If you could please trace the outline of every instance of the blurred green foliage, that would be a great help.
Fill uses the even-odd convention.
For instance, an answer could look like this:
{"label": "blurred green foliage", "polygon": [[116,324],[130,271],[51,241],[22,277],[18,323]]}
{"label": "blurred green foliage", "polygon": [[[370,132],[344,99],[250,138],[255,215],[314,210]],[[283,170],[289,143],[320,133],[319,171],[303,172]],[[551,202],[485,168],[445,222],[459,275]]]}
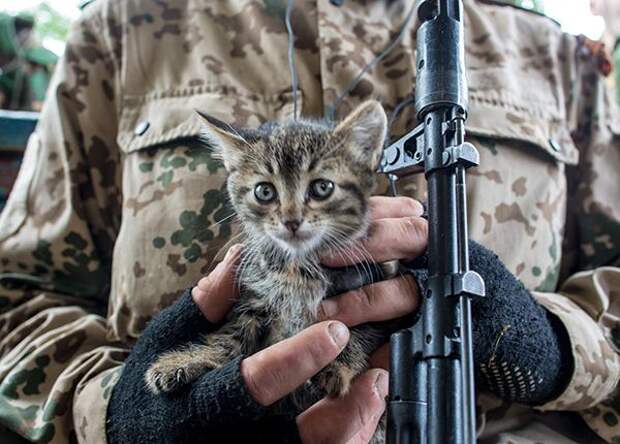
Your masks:
{"label": "blurred green foliage", "polygon": [[43,1],[36,7],[28,11],[30,13],[35,17],[35,26],[34,30],[36,39],[39,41],[43,41],[46,37],[65,42],[69,33],[70,20],[66,17],[63,16],[50,6],[47,2]]}

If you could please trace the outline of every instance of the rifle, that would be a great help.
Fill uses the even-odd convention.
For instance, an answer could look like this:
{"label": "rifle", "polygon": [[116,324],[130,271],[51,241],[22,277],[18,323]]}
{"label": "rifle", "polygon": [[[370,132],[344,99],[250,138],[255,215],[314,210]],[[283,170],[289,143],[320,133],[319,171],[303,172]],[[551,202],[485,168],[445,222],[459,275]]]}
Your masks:
{"label": "rifle", "polygon": [[469,269],[465,169],[479,164],[479,155],[474,145],[464,142],[468,95],[465,73],[462,0],[418,0],[417,13],[421,24],[417,34],[417,78],[415,96],[415,107],[420,125],[386,148],[379,171],[396,178],[424,171],[428,185],[428,208],[429,230],[428,253],[428,280],[419,318],[412,327],[398,332],[391,336],[390,389],[388,404],[387,443],[392,444],[429,443],[474,443],[476,439],[471,317],[471,296],[484,296],[484,283],[480,275]]}

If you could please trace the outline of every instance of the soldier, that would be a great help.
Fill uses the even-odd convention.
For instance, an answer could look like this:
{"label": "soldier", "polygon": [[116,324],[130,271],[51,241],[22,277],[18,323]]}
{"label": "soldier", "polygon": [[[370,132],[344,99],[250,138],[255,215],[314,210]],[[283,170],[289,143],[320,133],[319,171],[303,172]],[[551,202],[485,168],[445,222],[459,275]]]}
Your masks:
{"label": "soldier", "polygon": [[[263,121],[290,117],[293,106],[289,72],[282,67],[287,48],[284,1],[201,2],[97,0],[74,25],[65,54],[56,71],[39,126],[31,138],[22,169],[0,220],[0,420],[5,432],[42,442],[106,442],[106,407],[126,361],[148,320],[209,272],[217,252],[227,243],[235,227],[227,217],[223,168],[192,140],[202,126],[192,110],[199,109],[239,126],[255,126]],[[534,409],[481,392],[478,397],[480,442],[614,442],[620,439],[619,400],[616,390],[620,372],[618,313],[620,281],[620,186],[618,181],[620,128],[589,50],[549,19],[503,1],[465,1],[466,57],[470,90],[469,139],[481,150],[481,168],[471,171],[468,186],[470,236],[495,251],[547,311],[560,321],[570,340],[570,378],[560,394]],[[376,0],[361,2],[309,0],[295,3],[292,26],[296,33],[295,54],[300,83],[296,96],[303,115],[322,115],[327,108],[341,116],[367,97],[380,98],[389,111],[410,97],[415,74],[415,17],[398,45],[336,105],[336,101],[352,80],[392,40],[413,2]],[[341,408],[328,429],[309,411],[298,417],[299,433],[308,440],[335,442],[368,438],[368,419],[383,409],[367,375],[358,390],[362,424]],[[405,245],[422,245],[424,229],[414,200],[380,201],[378,208],[409,228]],[[218,295],[227,284],[234,253],[194,291],[194,301],[217,321],[226,307],[206,297],[205,288]],[[391,138],[415,125],[412,107],[405,107],[392,124]],[[414,177],[399,184],[401,194],[424,200],[424,178]],[[411,284],[394,280],[401,309],[413,311]],[[264,405],[288,390],[281,386],[264,397],[251,390],[253,401]],[[330,321],[305,334],[326,345]],[[340,310],[354,310],[356,303],[341,303]],[[374,297],[380,309],[388,293]],[[325,415],[332,406],[323,404],[317,409]],[[324,360],[335,355],[328,348]]]}
{"label": "soldier", "polygon": [[57,56],[37,43],[34,38],[34,17],[28,14],[21,14],[14,16],[4,13],[0,13],[0,107],[7,109],[34,110],[40,111],[50,79],[50,70],[57,61]]}

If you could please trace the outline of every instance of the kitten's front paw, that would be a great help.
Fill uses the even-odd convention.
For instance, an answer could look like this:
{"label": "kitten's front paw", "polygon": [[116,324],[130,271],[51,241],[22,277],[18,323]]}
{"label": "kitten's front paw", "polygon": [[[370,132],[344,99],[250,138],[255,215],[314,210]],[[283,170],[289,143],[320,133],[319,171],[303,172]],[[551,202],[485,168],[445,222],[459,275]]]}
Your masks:
{"label": "kitten's front paw", "polygon": [[354,370],[338,362],[334,362],[327,367],[317,375],[317,382],[319,386],[323,388],[328,395],[333,396],[344,396],[349,392],[352,380],[358,374]]}
{"label": "kitten's front paw", "polygon": [[152,365],[146,373],[145,378],[147,385],[152,392],[156,394],[164,392],[173,392],[190,383],[203,373],[205,369],[190,365],[180,363],[178,358],[170,355],[161,358]]}

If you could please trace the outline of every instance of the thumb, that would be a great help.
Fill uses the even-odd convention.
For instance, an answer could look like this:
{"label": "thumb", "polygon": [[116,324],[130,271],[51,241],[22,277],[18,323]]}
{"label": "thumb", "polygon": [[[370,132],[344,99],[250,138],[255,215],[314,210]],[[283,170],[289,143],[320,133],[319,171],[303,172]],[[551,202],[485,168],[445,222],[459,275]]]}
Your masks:
{"label": "thumb", "polygon": [[238,297],[238,289],[235,278],[237,265],[243,249],[243,245],[239,244],[234,244],[228,251],[222,262],[220,262],[210,274],[202,278],[192,290],[192,297],[195,303],[206,318],[211,322],[216,324],[222,321]]}
{"label": "thumb", "polygon": [[[377,369],[371,369],[355,378],[348,394],[341,397],[327,397],[322,399],[302,413],[296,419],[300,436],[303,443],[365,443],[370,440],[385,409],[385,397],[388,392],[388,375],[385,370]],[[329,427],[324,426],[329,423]]]}

